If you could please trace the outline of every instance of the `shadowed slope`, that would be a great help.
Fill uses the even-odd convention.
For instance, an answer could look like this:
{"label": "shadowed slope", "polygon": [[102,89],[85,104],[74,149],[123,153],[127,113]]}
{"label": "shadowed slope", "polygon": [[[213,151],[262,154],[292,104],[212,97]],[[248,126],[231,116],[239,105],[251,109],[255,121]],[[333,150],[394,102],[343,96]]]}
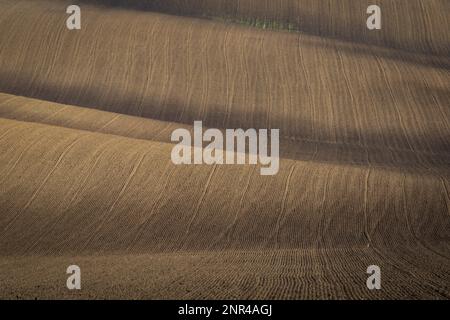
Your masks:
{"label": "shadowed slope", "polygon": [[[376,168],[328,165],[302,161],[282,160],[280,173],[273,177],[261,177],[255,168],[248,166],[173,166],[168,157],[171,147],[167,144],[11,120],[0,120],[1,173],[0,202],[2,213],[0,218],[2,263],[3,272],[11,271],[11,264],[23,255],[67,256],[145,253],[150,261],[162,253],[168,254],[162,265],[188,252],[205,257],[198,261],[199,268],[213,271],[215,282],[223,276],[226,282],[232,281],[228,271],[221,275],[220,266],[244,263],[254,253],[257,263],[249,272],[254,276],[261,273],[273,278],[280,268],[265,269],[261,259],[272,252],[277,257],[308,255],[316,256],[315,268],[335,267],[346,268],[341,257],[363,259],[368,254],[376,263],[391,265],[401,274],[414,273],[421,282],[409,282],[408,287],[422,297],[430,295],[437,297],[447,296],[449,283],[448,274],[449,263],[447,195],[441,178],[411,173],[395,173]],[[266,293],[247,292],[248,297],[267,297],[273,289],[275,297],[303,297],[301,293],[281,293],[282,282]],[[126,265],[119,268],[114,279],[119,282],[130,267]],[[199,286],[194,278],[184,275],[188,287]],[[300,267],[292,270],[295,279],[308,270]],[[146,274],[143,279],[158,281],[159,275]],[[383,297],[402,296],[395,289]],[[174,290],[161,296],[178,296],[180,291]],[[217,258],[224,254],[231,258],[227,263]],[[107,292],[107,281],[97,285]],[[329,289],[332,295],[337,295],[337,286]],[[85,294],[102,294],[96,289]],[[342,285],[352,289],[351,281]],[[359,256],[351,254],[352,250],[360,251]],[[348,297],[356,297],[363,293],[354,293]],[[23,284],[34,286],[32,280]],[[20,270],[13,272],[14,277],[20,274]],[[118,256],[111,261],[121,261]]]}

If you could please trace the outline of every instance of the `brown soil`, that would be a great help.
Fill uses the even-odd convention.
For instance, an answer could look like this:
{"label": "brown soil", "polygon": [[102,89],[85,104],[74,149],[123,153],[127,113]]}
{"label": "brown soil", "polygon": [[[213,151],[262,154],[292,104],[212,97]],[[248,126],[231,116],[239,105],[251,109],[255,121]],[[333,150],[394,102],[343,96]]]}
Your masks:
{"label": "brown soil", "polygon": [[[252,4],[260,0],[230,1],[195,1],[191,11],[185,9],[186,1],[165,1],[164,7],[122,5],[101,0],[102,6],[82,4],[82,30],[69,32],[65,25],[67,1],[22,1],[0,0],[0,269],[0,298],[198,298],[323,299],[450,298],[450,71],[448,18],[444,13],[446,1],[416,1],[377,1],[393,10],[386,10],[385,29],[372,39],[365,27],[354,22],[353,9],[365,17],[364,1],[271,1],[275,6]],[[281,133],[280,170],[276,176],[261,176],[256,166],[175,166],[171,161],[171,132],[178,128],[192,129],[193,120],[203,120],[206,126],[220,128],[279,128]],[[303,16],[304,33],[264,30],[197,17],[218,14],[289,20]],[[66,289],[66,267],[74,263],[82,268],[82,290],[74,292]],[[367,266],[374,264],[382,268],[382,291],[367,290]],[[428,27],[417,32],[408,25]]]}

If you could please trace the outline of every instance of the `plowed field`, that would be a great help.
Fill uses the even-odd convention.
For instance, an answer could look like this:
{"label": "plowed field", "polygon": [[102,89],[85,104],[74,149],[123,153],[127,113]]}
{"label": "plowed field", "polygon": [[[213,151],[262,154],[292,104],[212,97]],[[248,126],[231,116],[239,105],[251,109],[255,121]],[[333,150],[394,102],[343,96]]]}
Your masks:
{"label": "plowed field", "polygon": [[[0,0],[0,299],[35,298],[328,299],[450,299],[450,41],[448,1],[376,1],[383,10],[383,30],[370,32],[366,27],[368,1],[349,0],[133,1],[81,1],[82,30],[66,29],[68,1],[26,1]],[[206,127],[222,129],[233,128],[280,129],[280,171],[274,176],[261,176],[258,165],[173,165],[171,133],[180,127],[193,131],[193,121],[201,119]],[[82,269],[82,290],[68,291],[66,268],[73,263]],[[379,265],[382,271],[382,289],[371,291],[366,286],[368,265]],[[239,22],[257,19],[295,24],[295,31],[278,28],[261,29]]]}

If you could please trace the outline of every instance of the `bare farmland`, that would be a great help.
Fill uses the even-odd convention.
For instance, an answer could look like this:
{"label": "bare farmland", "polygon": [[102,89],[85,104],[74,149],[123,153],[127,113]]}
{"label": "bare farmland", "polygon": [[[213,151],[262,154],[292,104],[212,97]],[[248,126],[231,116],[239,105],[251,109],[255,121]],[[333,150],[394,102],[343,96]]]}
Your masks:
{"label": "bare farmland", "polygon": [[[67,1],[0,1],[0,277],[2,298],[336,298],[364,299],[403,298],[450,298],[450,120],[449,27],[444,12],[446,1],[429,1],[418,11],[419,1],[379,1],[389,6],[386,29],[371,38],[363,22],[360,33],[354,29],[354,9],[364,17],[364,1],[335,1],[266,1],[260,6],[253,1],[166,1],[147,6],[101,1],[81,3],[83,29],[72,32],[65,27]],[[280,172],[275,176],[263,177],[255,166],[175,166],[170,160],[172,130],[179,128],[192,129],[193,120],[202,120],[208,128],[280,128]],[[259,29],[212,18],[220,14],[296,22],[301,32]],[[65,286],[65,268],[74,261],[82,265],[84,290],[70,293]],[[383,269],[383,291],[369,291],[366,286],[366,268],[374,263]],[[425,25],[421,32],[408,29],[408,25]],[[398,11],[408,12],[407,18]]]}

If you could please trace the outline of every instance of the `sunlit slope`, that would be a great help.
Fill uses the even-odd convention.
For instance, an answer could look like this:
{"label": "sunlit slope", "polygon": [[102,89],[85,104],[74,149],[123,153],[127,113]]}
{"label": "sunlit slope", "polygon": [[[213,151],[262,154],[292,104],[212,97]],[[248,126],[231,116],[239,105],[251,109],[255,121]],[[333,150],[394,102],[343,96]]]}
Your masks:
{"label": "sunlit slope", "polygon": [[[163,121],[98,110],[94,108],[85,108],[8,94],[0,93],[0,117],[7,119],[46,124],[62,127],[116,135],[136,139],[173,143],[170,136],[174,130],[181,128],[188,130],[193,137],[194,129],[193,125],[185,125],[171,121]],[[312,159],[316,162],[336,164],[370,166],[374,167],[391,168],[406,171],[422,172],[427,174],[433,172],[446,178],[450,172],[450,150],[417,151],[405,148],[391,148],[380,146],[365,146],[356,144],[336,143],[328,141],[316,141],[305,139],[294,139],[290,136],[285,135],[282,129],[280,139],[280,152],[281,158],[301,160],[308,160]],[[203,127],[203,131],[207,130],[207,127]]]}
{"label": "sunlit slope", "polygon": [[[154,0],[97,0],[93,2],[109,7],[159,11],[174,14],[216,19],[245,24],[262,26],[265,22],[267,28],[286,29],[292,29],[311,34],[396,48],[409,51],[438,54],[446,56],[450,54],[449,47],[450,35],[449,31],[450,21],[448,13],[450,9],[450,3],[445,0],[298,0]],[[367,8],[372,5],[378,5],[382,11],[382,29],[378,31],[370,31],[366,28]],[[91,0],[84,3],[92,3]]]}

